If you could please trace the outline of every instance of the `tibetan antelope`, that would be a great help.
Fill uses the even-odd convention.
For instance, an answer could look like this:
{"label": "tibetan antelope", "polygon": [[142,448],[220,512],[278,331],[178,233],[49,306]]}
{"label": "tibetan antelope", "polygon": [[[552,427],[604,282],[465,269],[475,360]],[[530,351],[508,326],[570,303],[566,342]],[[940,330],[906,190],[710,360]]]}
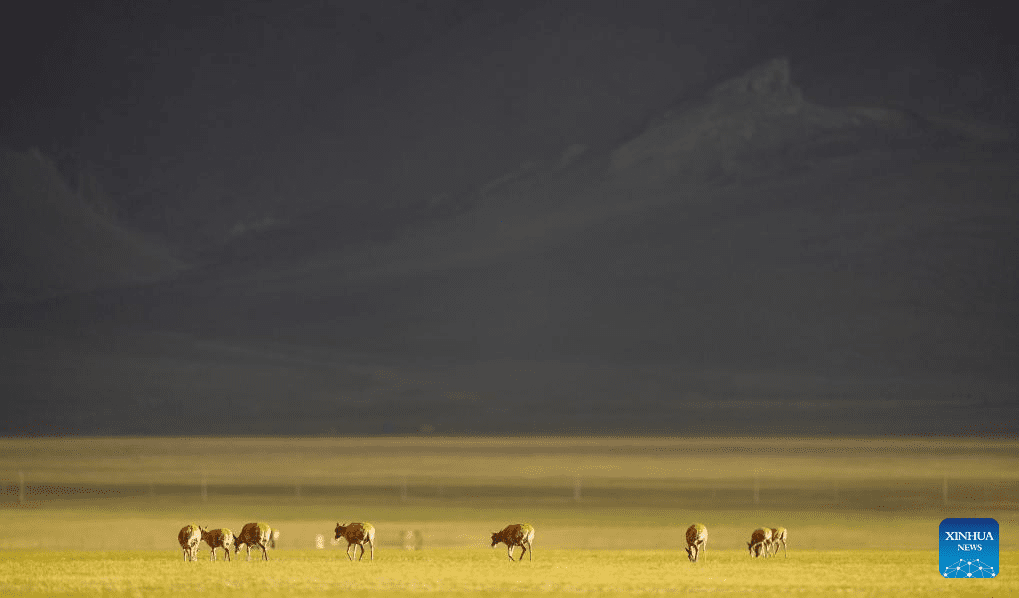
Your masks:
{"label": "tibetan antelope", "polygon": [[228,561],[232,560],[230,552],[234,545],[235,537],[231,530],[224,528],[209,530],[206,528],[200,528],[202,539],[211,547],[211,560],[216,561],[216,548],[223,548]]}
{"label": "tibetan antelope", "polygon": [[253,545],[261,548],[263,556],[263,560],[269,560],[267,553],[267,547],[276,548],[275,541],[279,534],[279,530],[272,530],[266,523],[260,522],[252,522],[244,525],[240,534],[235,538],[234,547],[235,554],[239,552],[240,545],[244,544],[246,548],[247,560],[250,561],[250,550]]}
{"label": "tibetan antelope", "polygon": [[772,530],[769,528],[759,528],[752,533],[751,541],[747,543],[749,552],[752,557],[759,557],[763,554],[766,559],[768,555],[768,547],[771,540]]}
{"label": "tibetan antelope", "polygon": [[201,530],[196,524],[188,524],[179,531],[178,540],[183,551],[184,561],[195,561],[197,557],[198,546],[202,539]]}
{"label": "tibetan antelope", "polygon": [[533,550],[531,546],[534,536],[534,528],[529,524],[524,523],[522,524],[513,524],[508,526],[501,531],[492,533],[492,542],[491,546],[494,547],[501,542],[507,544],[508,558],[513,561],[512,551],[515,546],[520,546],[522,549],[518,560],[522,560],[524,553],[530,551],[529,560],[532,560]]}
{"label": "tibetan antelope", "polygon": [[340,525],[338,522],[335,529],[335,539],[345,538],[348,543],[347,551],[348,559],[353,560],[350,551],[351,546],[354,545],[354,553],[357,554],[357,547],[360,546],[361,550],[361,554],[357,561],[360,561],[364,554],[364,544],[368,544],[371,550],[370,560],[373,561],[375,528],[369,523],[354,522],[346,525]]}
{"label": "tibetan antelope", "polygon": [[777,528],[772,528],[772,533],[769,546],[774,548],[774,554],[777,555],[780,543],[783,550],[785,557],[787,557],[787,550],[786,546],[787,542],[787,529],[783,527],[779,527]]}
{"label": "tibetan antelope", "polygon": [[691,562],[697,562],[700,552],[706,551],[706,541],[708,537],[707,527],[702,524],[695,523],[686,530],[686,541],[687,545],[686,550],[688,557]]}

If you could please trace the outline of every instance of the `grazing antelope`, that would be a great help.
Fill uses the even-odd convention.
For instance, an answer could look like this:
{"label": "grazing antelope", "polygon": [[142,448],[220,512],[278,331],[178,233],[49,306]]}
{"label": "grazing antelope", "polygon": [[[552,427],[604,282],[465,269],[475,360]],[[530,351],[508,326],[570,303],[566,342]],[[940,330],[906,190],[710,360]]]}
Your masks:
{"label": "grazing antelope", "polygon": [[228,561],[232,560],[231,558],[230,551],[234,544],[235,537],[231,530],[224,528],[209,530],[206,528],[200,528],[202,539],[211,547],[211,560],[216,561],[216,548],[223,548]]}
{"label": "grazing antelope", "polygon": [[494,547],[501,542],[507,544],[508,558],[513,561],[512,551],[515,546],[519,546],[523,549],[518,560],[522,560],[524,553],[530,551],[529,560],[532,560],[533,550],[531,547],[535,532],[533,526],[529,524],[524,523],[522,524],[513,524],[508,526],[501,531],[492,533],[492,542],[491,546]]}
{"label": "grazing antelope", "polygon": [[375,529],[370,523],[353,522],[347,525],[340,525],[338,522],[335,529],[335,539],[345,538],[348,543],[347,551],[348,559],[353,560],[350,551],[351,546],[354,545],[354,553],[357,554],[357,547],[360,546],[361,550],[361,554],[357,561],[360,561],[364,554],[364,544],[366,543],[370,546],[371,552],[370,560],[373,561]]}
{"label": "grazing antelope", "polygon": [[266,523],[260,522],[252,522],[244,525],[242,529],[241,534],[236,537],[234,543],[234,550],[235,554],[239,552],[240,545],[244,544],[246,548],[247,560],[250,561],[250,550],[253,545],[261,548],[263,555],[263,560],[269,560],[267,553],[267,547],[276,548],[275,541],[279,534],[279,530],[272,530]]}
{"label": "grazing antelope", "polygon": [[763,554],[766,559],[768,555],[768,546],[771,540],[772,530],[769,528],[759,528],[752,533],[751,541],[747,543],[749,552],[752,557],[759,557]]}
{"label": "grazing antelope", "polygon": [[196,524],[188,524],[179,531],[178,540],[183,551],[184,561],[196,561],[198,546],[202,539],[201,530]]}
{"label": "grazing antelope", "polygon": [[687,553],[688,557],[691,562],[697,562],[700,551],[706,551],[706,541],[708,537],[707,528],[702,524],[695,523],[686,530]]}
{"label": "grazing antelope", "polygon": [[774,548],[774,553],[777,557],[777,552],[781,543],[785,557],[787,557],[787,550],[786,546],[787,536],[787,529],[783,527],[776,528],[772,528],[772,533],[769,546]]}

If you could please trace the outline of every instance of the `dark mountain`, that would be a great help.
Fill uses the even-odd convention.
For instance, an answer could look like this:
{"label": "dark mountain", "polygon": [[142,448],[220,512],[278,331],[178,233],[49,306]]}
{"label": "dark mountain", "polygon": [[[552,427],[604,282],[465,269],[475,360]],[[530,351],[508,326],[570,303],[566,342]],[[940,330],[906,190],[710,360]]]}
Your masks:
{"label": "dark mountain", "polygon": [[[310,82],[305,109],[281,114],[262,143],[257,123],[235,121],[193,156],[173,152],[174,135],[154,142],[174,165],[158,170],[140,154],[126,162],[159,190],[143,201],[122,199],[117,220],[94,206],[74,217],[18,218],[46,231],[138,230],[110,250],[119,260],[83,258],[67,245],[18,239],[2,272],[38,272],[18,285],[4,311],[3,393],[18,398],[6,431],[104,433],[372,433],[429,430],[448,433],[756,433],[857,434],[976,433],[1014,434],[1017,342],[1016,207],[1019,173],[1014,136],[1015,58],[992,16],[949,1],[918,14],[888,6],[832,9],[794,1],[752,4],[646,4],[625,14],[604,6],[521,5],[508,11],[493,3],[465,13],[345,83]],[[955,51],[941,43],[952,24],[980,48]],[[138,271],[136,255],[161,255],[153,238],[165,238],[175,253]],[[308,73],[331,64],[321,56],[304,65]],[[47,265],[66,263],[76,279]]]}

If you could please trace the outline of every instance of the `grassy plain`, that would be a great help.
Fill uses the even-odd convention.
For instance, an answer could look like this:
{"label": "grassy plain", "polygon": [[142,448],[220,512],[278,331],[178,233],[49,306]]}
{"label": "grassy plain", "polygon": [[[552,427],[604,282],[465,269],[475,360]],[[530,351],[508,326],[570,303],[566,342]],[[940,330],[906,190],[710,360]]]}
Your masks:
{"label": "grassy plain", "polygon": [[[0,561],[0,595],[37,596],[87,595],[168,596],[195,595],[238,596],[345,596],[356,590],[380,596],[418,594],[459,596],[504,594],[558,596],[584,594],[619,596],[683,593],[825,596],[848,594],[856,596],[918,596],[949,593],[954,596],[1009,596],[1019,591],[1019,582],[1012,574],[985,580],[946,580],[936,574],[937,555],[931,551],[837,550],[798,550],[785,559],[752,560],[742,551],[709,549],[703,562],[692,565],[675,550],[592,550],[554,549],[537,552],[534,560],[510,564],[502,550],[435,549],[418,551],[387,551],[374,562],[350,563],[340,551],[274,551],[270,562],[209,562],[207,549],[197,563],[186,563],[162,551],[79,552],[75,551],[17,551]],[[1002,554],[1002,570],[1014,572],[1019,564],[1019,551]]]}
{"label": "grassy plain", "polygon": [[[0,439],[0,595],[176,595],[185,594],[338,595],[360,589],[383,595],[425,592],[438,595],[525,593],[631,595],[684,592],[826,595],[848,592],[863,595],[1008,595],[1017,591],[1019,486],[1014,466],[1019,448],[1015,442],[953,439],[534,438],[526,439],[424,438],[345,439],[192,438],[184,439]],[[995,517],[1001,526],[1001,576],[993,580],[946,580],[937,575],[937,527],[945,517]],[[183,563],[175,534],[187,522],[234,528],[253,520],[264,520],[283,531],[270,563],[210,563],[204,545],[198,563]],[[370,520],[377,528],[376,562],[348,563],[341,546],[329,542],[335,522]],[[509,564],[503,548],[490,549],[488,535],[508,523],[523,521],[536,525],[535,561]],[[744,547],[752,529],[764,525],[789,528],[789,559],[751,560]],[[684,559],[682,531],[695,520],[710,529],[706,561],[693,566]],[[422,550],[403,550],[405,531],[419,532]]]}

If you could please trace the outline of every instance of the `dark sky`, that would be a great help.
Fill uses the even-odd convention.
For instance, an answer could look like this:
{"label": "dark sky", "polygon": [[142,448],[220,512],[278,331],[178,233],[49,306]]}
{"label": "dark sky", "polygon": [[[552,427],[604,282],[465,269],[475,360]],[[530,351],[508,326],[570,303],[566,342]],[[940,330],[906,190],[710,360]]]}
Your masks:
{"label": "dark sky", "polygon": [[35,3],[4,22],[0,189],[5,205],[0,262],[3,340],[0,391],[14,406],[2,431],[16,433],[602,433],[1015,434],[1017,348],[1018,52],[1004,6],[988,3],[668,2],[413,1],[265,2]]}

